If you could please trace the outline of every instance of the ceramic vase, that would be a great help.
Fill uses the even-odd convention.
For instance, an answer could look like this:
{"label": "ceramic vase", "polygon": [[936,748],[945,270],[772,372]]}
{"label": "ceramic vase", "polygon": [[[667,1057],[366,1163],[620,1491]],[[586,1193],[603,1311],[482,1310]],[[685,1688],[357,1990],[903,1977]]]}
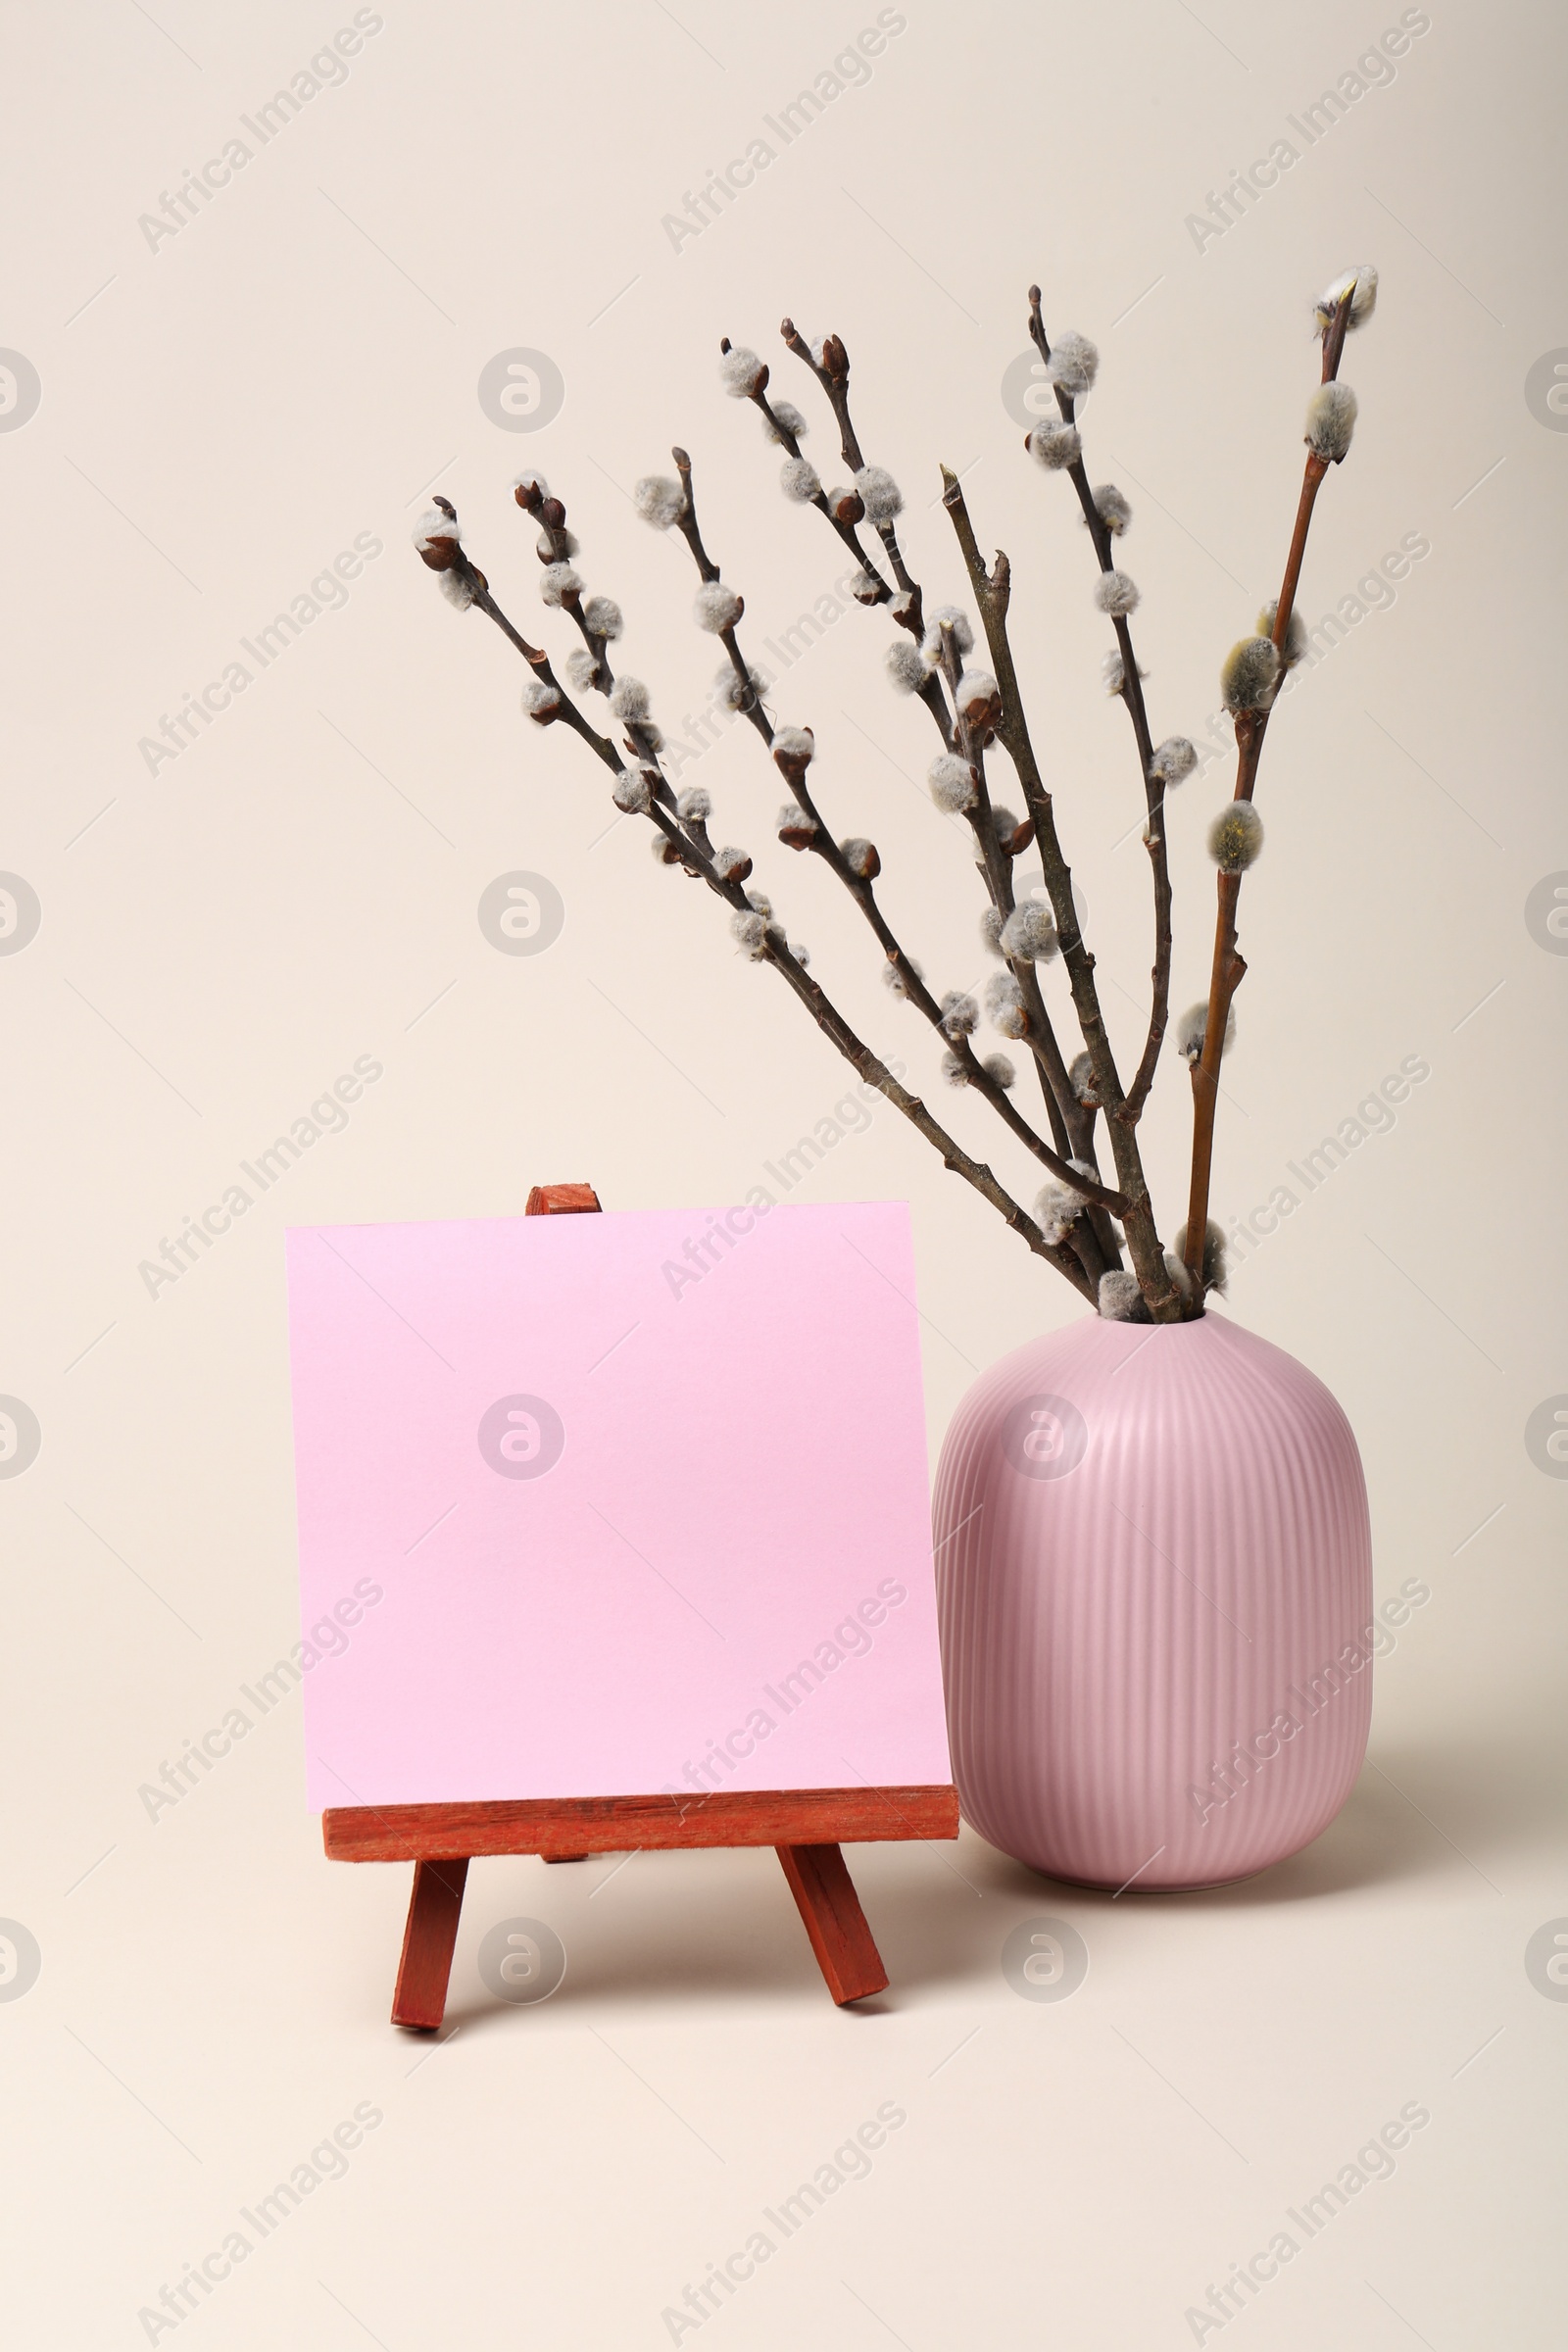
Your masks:
{"label": "ceramic vase", "polygon": [[1218,1886],[1255,1874],[1309,1843],[1343,1806],[1363,1760],[1371,1701],[1369,1514],[1359,1454],[1347,1418],[1325,1386],[1293,1357],[1214,1310],[1191,1324],[1153,1327],[1089,1318],[1028,1344],[988,1370],[960,1401],[943,1449],[935,1497],[935,1551],[951,1745],[963,1815],[987,1840],[1042,1873],[1088,1886],[1148,1892]]}

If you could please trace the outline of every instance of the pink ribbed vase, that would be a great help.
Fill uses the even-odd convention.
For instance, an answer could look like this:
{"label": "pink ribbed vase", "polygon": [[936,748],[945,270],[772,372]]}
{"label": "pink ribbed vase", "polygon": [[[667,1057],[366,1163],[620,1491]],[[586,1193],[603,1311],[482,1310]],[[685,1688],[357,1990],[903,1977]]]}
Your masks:
{"label": "pink ribbed vase", "polygon": [[1002,1851],[1053,1877],[1095,1887],[1196,1888],[1243,1879],[1300,1849],[1326,1827],[1346,1800],[1363,1760],[1370,1711],[1371,1532],[1360,1457],[1346,1416],[1322,1383],[1285,1352],[1214,1312],[1193,1323],[1152,1328],[1090,1317],[1027,1345],[986,1372],[961,1399],[942,1451],[933,1511],[950,1740],[964,1818]]}

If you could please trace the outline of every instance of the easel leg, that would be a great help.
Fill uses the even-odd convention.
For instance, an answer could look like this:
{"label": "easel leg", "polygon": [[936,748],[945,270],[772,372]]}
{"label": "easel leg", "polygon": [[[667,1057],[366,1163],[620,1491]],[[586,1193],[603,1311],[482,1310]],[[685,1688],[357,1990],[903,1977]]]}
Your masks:
{"label": "easel leg", "polygon": [[889,1982],[838,1844],[779,1846],[776,1850],[833,2000],[841,2006],[884,1989]]}
{"label": "easel leg", "polygon": [[416,1862],[392,2011],[394,2025],[436,2030],[442,2022],[468,1864],[467,1859]]}

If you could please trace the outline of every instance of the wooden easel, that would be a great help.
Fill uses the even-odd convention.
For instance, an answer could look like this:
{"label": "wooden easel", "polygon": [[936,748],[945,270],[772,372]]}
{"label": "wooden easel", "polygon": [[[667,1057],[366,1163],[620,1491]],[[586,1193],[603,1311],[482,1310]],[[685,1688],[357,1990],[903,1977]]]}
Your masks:
{"label": "wooden easel", "polygon": [[[952,1785],[788,1790],[720,1791],[690,1797],[662,1794],[328,1808],[322,1816],[326,1856],[352,1862],[413,1860],[416,1872],[391,2013],[395,2025],[434,2031],[442,2022],[468,1864],[475,1857],[535,1854],[559,1864],[605,1852],[773,1845],[832,1997],[841,2006],[883,1990],[889,1982],[842,1855],[842,1843],[957,1838],[958,1798]],[[593,1212],[602,1206],[590,1185],[534,1187],[526,1203],[527,1215]]]}

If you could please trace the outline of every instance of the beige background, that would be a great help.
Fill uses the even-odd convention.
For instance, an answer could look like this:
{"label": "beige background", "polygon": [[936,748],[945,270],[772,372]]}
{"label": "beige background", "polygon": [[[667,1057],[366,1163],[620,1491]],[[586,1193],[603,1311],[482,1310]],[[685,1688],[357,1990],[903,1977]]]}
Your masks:
{"label": "beige background", "polygon": [[[1398,10],[1347,0],[1302,10],[985,8],[957,17],[913,0],[867,85],[849,90],[708,229],[674,250],[661,220],[875,18],[871,7],[553,10],[388,4],[342,85],[324,90],[176,235],[150,245],[139,221],[328,40],[353,12],[180,1],[8,12],[4,173],[14,236],[1,337],[39,371],[37,414],[1,436],[9,654],[1,864],[37,891],[38,937],[0,966],[6,1074],[2,1390],[25,1399],[44,1433],[34,1465],[1,1491],[9,1826],[0,1912],[26,1925],[44,1969],[5,2006],[7,2317],[20,2341],[89,2346],[147,2340],[136,2315],[361,2101],[385,2120],[353,2158],[175,2332],[230,2347],[666,2343],[661,2314],[885,2100],[908,2123],[851,2184],[706,2325],[714,2344],[1144,2346],[1194,2340],[1185,2314],[1406,2101],[1432,2123],[1232,2326],[1238,2344],[1545,2343],[1567,2010],[1526,1976],[1527,1938],[1568,1910],[1554,1735],[1566,1491],[1526,1454],[1526,1416],[1562,1389],[1562,988],[1523,906],[1567,866],[1558,714],[1563,470],[1568,448],[1526,405],[1534,362],[1562,345],[1562,35],[1548,9],[1436,5],[1394,77],[1200,252],[1186,218],[1351,70]],[[519,664],[476,616],[457,617],[419,569],[408,529],[437,477],[502,597],[536,626],[531,532],[509,505],[510,477],[536,462],[568,499],[590,583],[624,603],[626,659],[678,725],[712,675],[682,553],[635,518],[624,493],[682,439],[759,638],[788,624],[841,565],[815,517],[785,508],[754,416],[719,394],[721,332],[775,352],[784,311],[843,332],[867,451],[899,476],[916,570],[938,594],[957,588],[937,459],[961,466],[982,541],[1006,545],[1031,693],[1123,1046],[1148,968],[1135,779],[1124,718],[1100,688],[1087,549],[1060,483],[1042,480],[999,393],[1034,278],[1104,354],[1085,421],[1093,477],[1122,483],[1137,512],[1126,552],[1156,729],[1199,735],[1216,702],[1217,662],[1275,587],[1298,477],[1308,302],[1336,270],[1374,258],[1384,272],[1345,368],[1363,402],[1353,454],[1320,506],[1303,601],[1331,611],[1404,533],[1431,542],[1389,610],[1370,612],[1306,679],[1270,735],[1260,801],[1269,852],[1245,895],[1251,962],[1227,1076],[1215,1198],[1228,1216],[1411,1054],[1431,1064],[1393,1132],[1372,1139],[1253,1255],[1229,1309],[1307,1360],[1357,1429],[1373,1495],[1380,1593],[1419,1576],[1432,1593],[1381,1669],[1370,1764],[1341,1822],[1308,1854],[1220,1895],[1111,1903],[1032,1879],[966,1834],[956,1851],[865,1851],[856,1863],[895,1989],[867,2016],[826,2003],[775,1864],[765,1855],[476,1867],[449,2024],[432,2055],[384,2023],[405,1873],[328,1869],[305,1808],[297,1698],[277,1709],[178,1805],[149,1819],[138,1794],[295,1637],[282,1223],[520,1211],[529,1183],[589,1176],[612,1206],[737,1197],[844,1093],[843,1072],[777,983],[737,963],[721,919],[611,812],[588,762],[518,720]],[[857,611],[814,646],[779,693],[783,716],[817,729],[821,798],[889,866],[888,905],[942,985],[978,979],[973,881],[921,788],[923,716],[887,690],[884,622]],[[975,1370],[1077,1304],[886,1112],[839,1147],[803,1198],[906,1197],[914,1202],[933,1446]],[[778,796],[753,745],[712,751],[722,833],[751,843],[817,968],[876,1045],[934,1086],[935,1051],[889,1002],[845,908],[764,835]],[[149,1297],[137,1267],[361,1054],[382,1062],[346,1131],[325,1140],[175,1285]],[[341,609],[322,615],[208,731],[154,775],[137,746],[361,533],[383,542]],[[1205,818],[1228,787],[1214,763],[1174,811],[1178,1006],[1201,992],[1211,890]],[[480,1984],[483,1931],[514,1914],[543,1917],[570,1955],[562,1992],[514,2012]],[[499,956],[480,934],[478,895],[522,867],[553,879],[567,907],[559,941],[533,957]],[[999,1965],[1021,1921],[1064,1918],[1091,1954],[1066,2003],[1019,2000]],[[549,354],[564,405],[532,435],[503,432],[475,383],[499,352]],[[1147,1131],[1167,1228],[1181,1215],[1185,1084],[1167,1066]],[[956,1128],[1025,1185],[975,1105],[947,1101]]]}

